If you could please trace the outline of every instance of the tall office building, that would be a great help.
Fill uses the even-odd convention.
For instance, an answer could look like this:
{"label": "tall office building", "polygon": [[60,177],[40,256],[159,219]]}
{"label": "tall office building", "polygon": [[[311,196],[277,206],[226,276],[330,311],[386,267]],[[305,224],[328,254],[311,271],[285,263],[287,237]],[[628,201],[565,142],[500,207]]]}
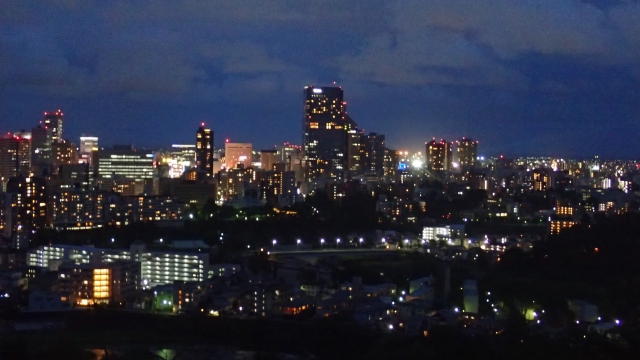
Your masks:
{"label": "tall office building", "polygon": [[260,159],[261,163],[261,168],[264,170],[272,171],[275,164],[278,163],[278,157],[277,150],[262,150]]}
{"label": "tall office building", "polygon": [[464,137],[458,142],[457,153],[458,161],[461,168],[473,168],[476,166],[477,152],[477,146],[478,142]]}
{"label": "tall office building", "polygon": [[426,143],[427,163],[427,169],[430,171],[440,172],[445,171],[450,171],[452,168],[452,155],[451,144],[442,139],[438,143],[435,139],[430,142]]}
{"label": "tall office building", "polygon": [[361,157],[364,173],[382,175],[384,172],[384,161],[385,139],[384,135],[373,132],[368,135],[363,135],[361,143],[362,148]]}
{"label": "tall office building", "polygon": [[98,137],[84,135],[80,137],[80,154],[92,154],[93,152],[98,150]]}
{"label": "tall office building", "polygon": [[225,163],[227,169],[235,169],[240,164],[246,169],[252,166],[252,143],[237,143],[225,142]]}
{"label": "tall office building", "polygon": [[93,153],[99,150],[98,145],[98,137],[84,135],[80,137],[80,142],[78,158],[78,163],[85,163],[93,166]]}
{"label": "tall office building", "polygon": [[9,178],[20,175],[29,176],[31,164],[31,154],[30,150],[31,142],[31,134],[27,132],[18,132],[10,135],[10,133],[0,137],[0,178],[3,190]]}
{"label": "tall office building", "polygon": [[362,143],[364,136],[363,131],[356,129],[350,129],[348,136],[348,142],[347,165],[347,169],[351,176],[361,174],[363,170],[362,154],[363,150],[362,147]]}
{"label": "tall office building", "polygon": [[120,178],[137,180],[152,179],[156,176],[157,172],[156,164],[154,154],[152,151],[141,150],[139,151],[130,146],[115,145],[112,150],[100,150],[98,156],[97,170],[99,178],[115,179]]}
{"label": "tall office building", "polygon": [[277,151],[277,155],[278,157],[277,162],[285,163],[290,164],[292,156],[297,157],[295,156],[301,155],[302,146],[288,143],[287,141],[282,145],[276,145],[275,147]]}
{"label": "tall office building", "polygon": [[196,132],[196,168],[207,173],[208,178],[214,176],[214,133],[211,129],[205,128],[205,124],[203,122]]}
{"label": "tall office building", "polygon": [[63,122],[64,116],[61,110],[58,110],[54,112],[44,112],[44,127],[52,129],[52,142],[56,143],[63,139]]}
{"label": "tall office building", "polygon": [[171,150],[158,152],[159,157],[158,161],[160,165],[168,167],[168,171],[165,177],[174,178],[180,178],[186,171],[195,167],[196,161],[196,145],[190,144],[173,144]]}
{"label": "tall office building", "polygon": [[53,133],[52,129],[39,125],[32,129],[31,161],[35,175],[40,175],[46,173],[48,174],[54,158],[52,145]]}
{"label": "tall office building", "polygon": [[346,104],[343,100],[343,91],[341,87],[317,87],[309,86],[304,88],[303,148],[304,154],[306,180],[312,180],[321,176],[336,180],[343,179],[348,166],[348,159],[349,131],[357,128],[357,124],[346,114]]}

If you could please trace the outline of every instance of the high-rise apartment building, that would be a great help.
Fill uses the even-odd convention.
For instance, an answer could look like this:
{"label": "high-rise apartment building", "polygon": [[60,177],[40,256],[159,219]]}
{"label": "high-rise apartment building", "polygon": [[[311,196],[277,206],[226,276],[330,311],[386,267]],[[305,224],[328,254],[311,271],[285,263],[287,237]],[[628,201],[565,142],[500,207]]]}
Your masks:
{"label": "high-rise apartment building", "polygon": [[2,183],[2,189],[4,189],[9,178],[20,175],[29,176],[31,163],[31,155],[30,151],[31,141],[31,134],[27,132],[18,132],[13,134],[7,134],[1,137],[0,138],[0,179]]}
{"label": "high-rise apartment building", "polygon": [[309,86],[304,89],[303,145],[306,179],[311,180],[321,176],[336,180],[342,180],[348,165],[348,137],[350,130],[357,129],[357,124],[346,114],[346,104],[343,100],[343,91],[341,87],[319,87]]}
{"label": "high-rise apartment building", "polygon": [[5,207],[3,214],[5,218],[3,222],[5,226],[4,231],[4,236],[12,240],[14,248],[19,249],[26,249],[31,235],[37,230],[44,228],[47,224],[47,203],[48,199],[46,189],[45,180],[41,178],[31,177],[26,177],[21,175],[10,178],[7,184],[4,203]]}
{"label": "high-rise apartment building", "polygon": [[237,143],[225,142],[225,163],[227,169],[235,169],[240,163],[245,169],[252,166],[252,143]]}
{"label": "high-rise apartment building", "polygon": [[399,164],[399,152],[393,149],[385,148],[384,151],[384,176],[386,181],[391,182],[396,182],[396,176]]}
{"label": "high-rise apartment building", "polygon": [[347,169],[350,175],[356,175],[361,174],[363,170],[362,153],[363,152],[362,145],[363,137],[364,139],[363,131],[356,129],[350,129],[348,136],[347,159]]}
{"label": "high-rise apartment building", "polygon": [[52,112],[44,112],[44,127],[52,129],[52,142],[56,143],[63,139],[63,122],[64,116],[61,110],[59,110]]}
{"label": "high-rise apartment building", "polygon": [[203,122],[196,132],[196,169],[206,172],[208,177],[213,177],[214,173],[214,133],[211,129],[205,128],[205,124]]}
{"label": "high-rise apartment building", "polygon": [[78,163],[76,149],[74,144],[68,140],[62,139],[57,142],[52,143],[53,166],[52,170],[56,175],[59,169],[59,166],[67,164],[74,164]]}
{"label": "high-rise apartment building", "polygon": [[382,175],[384,172],[384,161],[385,139],[384,135],[373,132],[368,135],[363,135],[361,143],[362,148],[361,157],[364,172],[370,174]]}
{"label": "high-rise apartment building", "polygon": [[445,171],[450,171],[452,168],[452,148],[451,144],[442,139],[438,143],[435,139],[430,142],[426,143],[427,165],[427,169],[430,171],[440,172]]}
{"label": "high-rise apartment building", "polygon": [[457,155],[459,164],[461,168],[473,168],[476,166],[477,152],[477,146],[478,142],[464,137],[458,142],[457,151]]}

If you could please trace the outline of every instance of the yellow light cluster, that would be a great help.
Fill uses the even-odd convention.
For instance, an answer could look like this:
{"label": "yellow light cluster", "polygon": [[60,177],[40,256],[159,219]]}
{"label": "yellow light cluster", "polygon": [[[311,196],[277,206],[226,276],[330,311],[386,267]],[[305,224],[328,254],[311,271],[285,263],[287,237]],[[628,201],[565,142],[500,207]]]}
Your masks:
{"label": "yellow light cluster", "polygon": [[93,288],[94,298],[99,299],[104,299],[110,297],[109,285],[110,281],[110,269],[94,269],[93,280]]}

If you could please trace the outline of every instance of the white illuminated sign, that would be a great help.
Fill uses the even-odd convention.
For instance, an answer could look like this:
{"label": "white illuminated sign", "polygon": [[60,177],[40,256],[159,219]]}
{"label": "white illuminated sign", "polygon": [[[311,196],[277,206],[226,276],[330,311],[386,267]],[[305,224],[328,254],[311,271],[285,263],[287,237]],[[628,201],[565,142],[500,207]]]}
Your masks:
{"label": "white illuminated sign", "polygon": [[322,93],[322,89],[318,88],[314,88],[313,91],[313,93]]}

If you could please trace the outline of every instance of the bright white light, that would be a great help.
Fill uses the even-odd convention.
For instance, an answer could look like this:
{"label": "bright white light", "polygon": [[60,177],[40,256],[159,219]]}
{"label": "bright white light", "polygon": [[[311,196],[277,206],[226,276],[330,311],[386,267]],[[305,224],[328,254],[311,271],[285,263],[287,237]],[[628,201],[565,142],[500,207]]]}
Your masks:
{"label": "bright white light", "polygon": [[453,168],[458,168],[460,166],[459,163],[455,162],[452,163]]}
{"label": "bright white light", "polygon": [[456,307],[454,310],[457,314],[459,312],[459,308]]}
{"label": "bright white light", "polygon": [[620,324],[620,320],[616,319],[615,322],[618,326]]}
{"label": "bright white light", "polygon": [[[390,324],[389,327],[390,331],[391,330],[394,328],[393,325]],[[315,90],[315,89],[314,88],[314,90]]]}
{"label": "bright white light", "polygon": [[417,159],[412,161],[412,166],[415,168],[422,168],[423,164],[423,162],[421,160]]}
{"label": "bright white light", "polygon": [[322,89],[318,88],[314,88],[313,91],[312,89],[313,93],[319,94],[317,93],[322,93]]}

